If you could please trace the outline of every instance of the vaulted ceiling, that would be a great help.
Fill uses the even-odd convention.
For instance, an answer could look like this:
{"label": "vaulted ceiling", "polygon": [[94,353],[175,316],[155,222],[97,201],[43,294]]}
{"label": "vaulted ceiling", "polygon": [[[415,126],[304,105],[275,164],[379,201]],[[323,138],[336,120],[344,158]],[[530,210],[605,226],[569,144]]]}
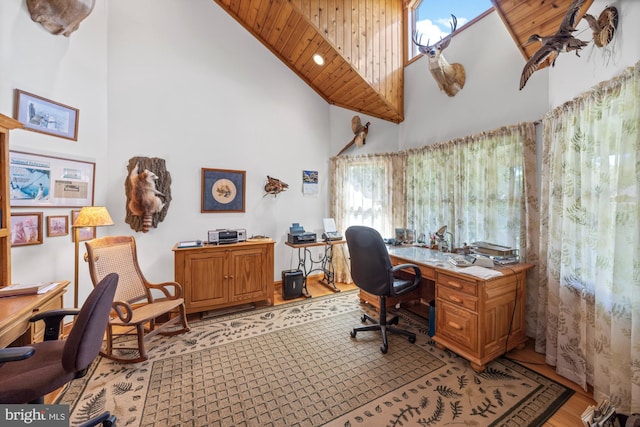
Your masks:
{"label": "vaulted ceiling", "polygon": [[[411,0],[214,0],[330,104],[396,123],[405,120],[403,107],[405,40],[404,11]],[[491,0],[495,8],[526,60],[535,52],[539,45],[526,45],[529,36],[535,33],[545,36],[555,33],[573,0]],[[315,64],[313,54],[320,54],[324,59],[324,65]],[[591,6],[594,0],[586,0],[579,17]]]}

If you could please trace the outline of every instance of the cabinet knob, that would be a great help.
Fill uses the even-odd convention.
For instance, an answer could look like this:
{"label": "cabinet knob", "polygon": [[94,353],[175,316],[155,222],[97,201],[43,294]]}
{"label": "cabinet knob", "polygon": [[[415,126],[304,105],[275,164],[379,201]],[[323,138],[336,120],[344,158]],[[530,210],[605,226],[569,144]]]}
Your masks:
{"label": "cabinet knob", "polygon": [[459,298],[454,296],[450,296],[449,299],[453,302],[458,303],[462,303],[462,299]]}

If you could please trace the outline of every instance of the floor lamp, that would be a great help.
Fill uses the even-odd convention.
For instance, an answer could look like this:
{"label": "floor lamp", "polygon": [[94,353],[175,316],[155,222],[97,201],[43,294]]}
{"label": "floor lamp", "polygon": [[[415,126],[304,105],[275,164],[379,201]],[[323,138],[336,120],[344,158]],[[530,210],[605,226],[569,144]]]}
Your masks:
{"label": "floor lamp", "polygon": [[74,307],[78,308],[78,292],[79,288],[78,271],[79,245],[79,232],[80,228],[91,227],[95,227],[113,225],[114,223],[106,207],[102,206],[90,206],[86,207],[82,207],[77,217],[72,224],[73,234],[75,245],[75,259],[74,282]]}

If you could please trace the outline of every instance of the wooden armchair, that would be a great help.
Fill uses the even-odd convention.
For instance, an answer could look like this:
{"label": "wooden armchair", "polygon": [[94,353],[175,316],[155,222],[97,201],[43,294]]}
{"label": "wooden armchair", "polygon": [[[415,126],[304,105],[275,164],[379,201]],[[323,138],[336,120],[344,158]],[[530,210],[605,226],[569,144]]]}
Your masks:
{"label": "wooden armchair", "polygon": [[[166,335],[173,335],[189,331],[181,285],[175,282],[152,284],[145,279],[138,264],[135,240],[132,236],[108,236],[85,242],[88,253],[85,258],[89,265],[90,274],[94,286],[107,275],[114,272],[118,274],[120,278],[112,307],[112,311],[107,328],[106,348],[99,353],[107,358],[126,363],[140,362],[148,359],[144,344],[145,340],[157,334]],[[151,292],[155,290],[163,294],[162,299],[156,299]],[[137,346],[131,347],[130,338],[132,335],[136,335]],[[155,321],[160,316],[169,318],[163,323]]]}

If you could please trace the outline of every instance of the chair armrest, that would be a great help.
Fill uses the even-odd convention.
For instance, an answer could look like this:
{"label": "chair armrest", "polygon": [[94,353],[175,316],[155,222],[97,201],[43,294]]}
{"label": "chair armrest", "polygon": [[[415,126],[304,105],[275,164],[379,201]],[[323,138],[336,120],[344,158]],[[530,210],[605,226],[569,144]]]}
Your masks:
{"label": "chair armrest", "polygon": [[[182,297],[182,287],[179,283],[175,282],[166,282],[158,284],[145,283],[149,289],[156,289],[162,291],[162,292],[168,300],[177,299]],[[173,293],[170,292],[168,288],[173,287]]]}
{"label": "chair armrest", "polygon": [[421,271],[417,265],[413,264],[401,264],[393,267],[391,271],[393,272],[391,273],[395,273],[398,271],[406,269],[411,268],[414,270],[414,274],[416,281],[420,281],[422,276]]}
{"label": "chair armrest", "polygon": [[115,301],[112,303],[112,307],[122,322],[129,323],[131,320],[133,315],[133,311],[130,304],[124,301]]}
{"label": "chair armrest", "polygon": [[57,309],[40,312],[30,318],[30,322],[35,322],[43,319],[45,324],[44,331],[43,341],[57,340],[60,336],[60,329],[64,317],[71,315],[77,315],[80,311],[79,307],[74,309]]}
{"label": "chair armrest", "polygon": [[0,349],[0,363],[10,362],[15,361],[23,360],[28,358],[32,356],[35,352],[35,348],[30,346],[25,346],[21,347],[11,347]]}

